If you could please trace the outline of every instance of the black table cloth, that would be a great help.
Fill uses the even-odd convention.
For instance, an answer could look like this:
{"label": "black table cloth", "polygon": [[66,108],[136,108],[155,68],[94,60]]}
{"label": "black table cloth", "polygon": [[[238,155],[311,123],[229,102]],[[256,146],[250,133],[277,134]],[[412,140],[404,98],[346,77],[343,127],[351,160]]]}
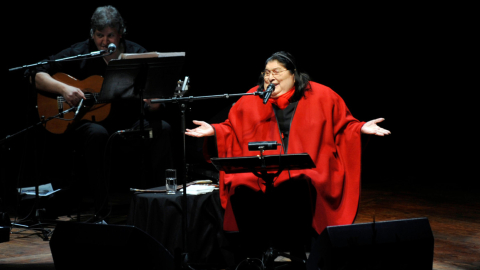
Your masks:
{"label": "black table cloth", "polygon": [[[223,209],[220,205],[219,191],[214,191],[210,193],[199,195],[187,195],[187,246],[189,258],[189,262],[197,264],[204,264],[222,266],[226,265],[229,255],[228,247],[223,230]],[[184,251],[183,243],[182,216],[182,194],[179,192],[173,195],[168,195],[164,193],[135,193],[132,199],[127,223],[145,231],[160,242],[172,254],[178,254],[179,251]]]}

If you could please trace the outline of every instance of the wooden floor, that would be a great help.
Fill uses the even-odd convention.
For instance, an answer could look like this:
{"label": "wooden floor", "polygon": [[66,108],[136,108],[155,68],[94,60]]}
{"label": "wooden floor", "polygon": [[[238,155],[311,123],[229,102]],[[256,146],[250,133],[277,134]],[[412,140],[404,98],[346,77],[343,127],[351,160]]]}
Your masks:
{"label": "wooden floor", "polygon": [[[393,185],[387,186],[376,185],[364,186],[362,190],[361,201],[356,223],[372,222],[374,215],[376,221],[380,221],[415,218],[420,217],[428,217],[434,236],[434,256],[433,269],[440,270],[475,269],[480,269],[480,207],[479,190],[469,190],[454,188],[448,186],[426,187],[417,187],[413,185]],[[53,262],[48,241],[44,241],[39,232],[14,228],[9,241],[0,244],[0,269],[4,270],[11,269],[54,269]],[[118,213],[110,219],[110,223],[121,224],[126,220],[126,207],[124,213]],[[65,220],[69,217],[60,217]]]}

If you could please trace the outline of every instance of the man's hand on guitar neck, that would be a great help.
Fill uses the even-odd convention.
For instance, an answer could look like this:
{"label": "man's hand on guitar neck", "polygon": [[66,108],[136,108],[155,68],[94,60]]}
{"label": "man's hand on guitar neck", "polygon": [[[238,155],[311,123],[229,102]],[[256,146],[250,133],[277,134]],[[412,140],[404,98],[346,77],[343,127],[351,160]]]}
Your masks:
{"label": "man's hand on guitar neck", "polygon": [[35,78],[36,88],[45,91],[52,93],[58,94],[63,96],[65,100],[70,106],[77,106],[81,99],[86,99],[84,94],[82,90],[78,88],[64,83],[54,79],[49,74],[42,72],[37,73]]}

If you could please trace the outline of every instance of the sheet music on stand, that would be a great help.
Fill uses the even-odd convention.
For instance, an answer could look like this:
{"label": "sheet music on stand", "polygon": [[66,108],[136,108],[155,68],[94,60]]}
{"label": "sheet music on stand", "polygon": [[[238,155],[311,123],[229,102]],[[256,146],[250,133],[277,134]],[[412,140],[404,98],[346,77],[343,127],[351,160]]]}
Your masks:
{"label": "sheet music on stand", "polygon": [[165,53],[151,52],[145,53],[128,53],[120,54],[119,59],[112,59],[107,67],[104,78],[103,84],[98,99],[102,102],[109,102],[113,100],[126,99],[135,99],[168,98],[173,97],[185,58],[185,52],[171,52]]}
{"label": "sheet music on stand", "polygon": [[185,52],[172,52],[164,53],[153,51],[155,52],[137,53],[123,53],[119,55],[118,59],[114,59],[116,60],[129,59],[150,58],[155,58],[168,57],[185,56]]}

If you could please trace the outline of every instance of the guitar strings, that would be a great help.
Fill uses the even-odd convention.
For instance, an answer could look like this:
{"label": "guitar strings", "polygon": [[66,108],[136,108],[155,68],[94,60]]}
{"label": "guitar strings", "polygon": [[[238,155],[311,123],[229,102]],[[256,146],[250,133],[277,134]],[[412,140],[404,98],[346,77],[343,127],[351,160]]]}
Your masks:
{"label": "guitar strings", "polygon": [[[99,104],[97,97],[100,94],[98,93],[84,92],[87,101],[88,100],[94,99],[94,105]],[[76,118],[69,118],[57,117],[59,116],[53,118],[66,121],[72,121]],[[62,103],[66,103],[65,100],[66,99],[62,96],[57,96],[57,101]],[[62,107],[63,109],[63,106]]]}

